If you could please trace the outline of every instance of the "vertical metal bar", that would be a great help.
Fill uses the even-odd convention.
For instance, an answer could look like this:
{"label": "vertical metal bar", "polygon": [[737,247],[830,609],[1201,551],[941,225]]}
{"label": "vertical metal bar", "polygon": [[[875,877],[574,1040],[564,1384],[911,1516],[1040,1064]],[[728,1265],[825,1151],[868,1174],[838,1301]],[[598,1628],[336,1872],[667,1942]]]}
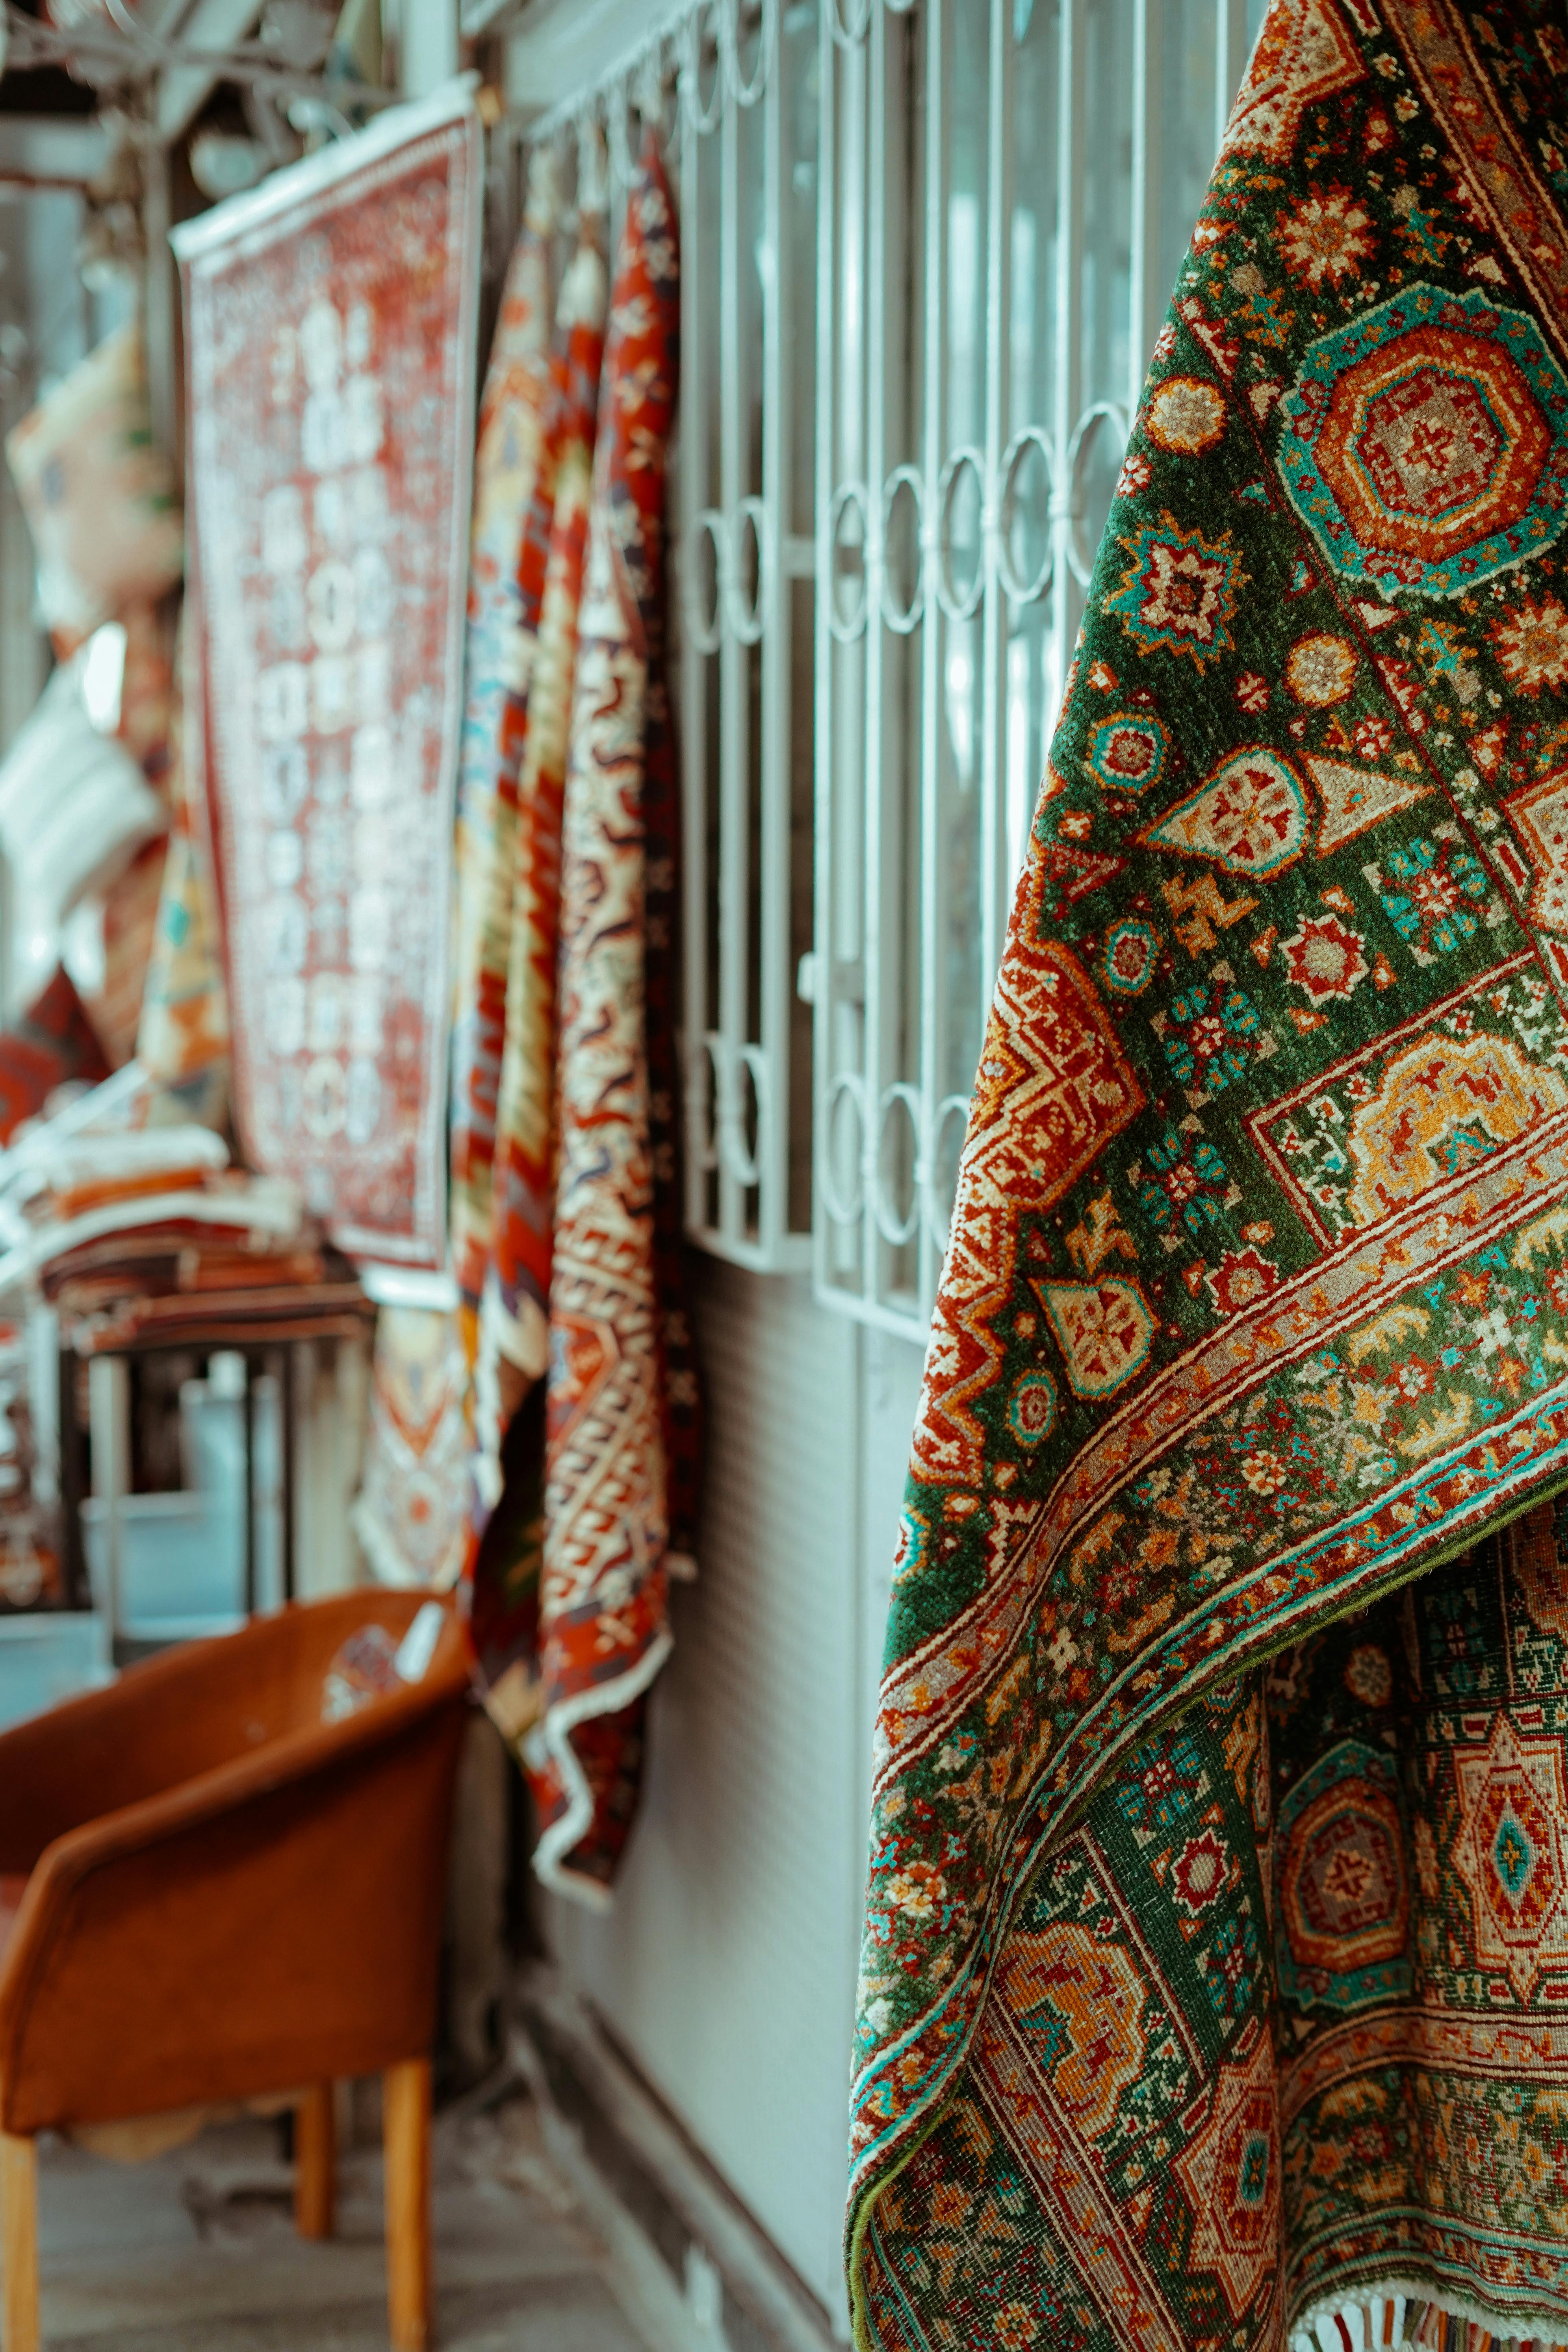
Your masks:
{"label": "vertical metal bar", "polygon": [[1006,835],[1002,797],[1005,771],[1001,737],[1005,720],[1005,600],[998,561],[1009,338],[1009,155],[1010,110],[1007,105],[1006,46],[1010,0],[991,0],[987,99],[988,127],[986,208],[985,476],[990,522],[984,535],[986,544],[982,646],[981,808],[983,984],[987,997],[999,963],[1008,893],[1004,848]]}
{"label": "vertical metal bar", "polygon": [[899,908],[888,906],[887,851],[891,783],[883,765],[884,665],[882,491],[886,475],[887,326],[887,25],[884,0],[871,0],[867,138],[866,419],[867,551],[866,709],[862,967],[864,992],[863,1065],[865,1124],[862,1139],[862,1296],[868,1304],[879,1303],[880,1240],[873,1203],[879,1158],[879,1119],[886,1007],[884,1001],[883,950],[889,916],[897,930]]}
{"label": "vertical metal bar", "polygon": [[1069,463],[1069,449],[1081,400],[1084,100],[1084,25],[1086,0],[1059,0],[1058,195],[1058,267],[1053,427],[1056,476],[1053,498],[1053,616],[1056,643],[1056,694],[1059,701],[1076,637],[1083,601],[1069,565],[1075,488]]}
{"label": "vertical metal bar", "polygon": [[[1154,341],[1159,331],[1169,290],[1162,281],[1159,236],[1162,214],[1162,89],[1163,65],[1163,0],[1133,0],[1134,36],[1131,222],[1129,373],[1126,411],[1130,421],[1136,413]],[[1231,0],[1217,0],[1222,8],[1231,5]]]}
{"label": "vertical metal bar", "polygon": [[130,1487],[129,1367],[124,1358],[102,1353],[89,1360],[89,1400],[92,1494],[103,1506],[102,1520],[106,1565],[108,1633],[111,1659],[123,1622],[121,1583],[122,1560],[121,1502]]}
{"label": "vertical metal bar", "polygon": [[[709,1174],[700,1145],[711,1136],[710,1074],[704,1040],[708,1026],[709,849],[707,829],[707,657],[699,651],[689,619],[681,616],[681,698],[679,737],[683,767],[683,985],[686,1220],[690,1230],[709,1228]],[[691,60],[697,86],[682,100],[679,195],[684,261],[681,270],[681,350],[685,359],[680,412],[679,467],[679,572],[689,608],[697,605],[695,517],[705,501],[707,429],[705,390],[698,375],[705,256],[709,232],[699,207],[700,138],[692,116],[700,110],[701,11],[693,22]]]}
{"label": "vertical metal bar", "polygon": [[936,1106],[941,1097],[943,1032],[941,943],[944,895],[942,883],[940,765],[941,668],[946,625],[938,593],[941,556],[938,490],[945,438],[942,364],[946,351],[946,199],[948,178],[945,96],[948,37],[942,0],[927,0],[925,97],[924,366],[923,469],[928,548],[923,553],[924,607],[921,634],[920,905],[921,923],[920,1132],[916,1139],[917,1307],[922,1313],[933,1298],[939,1265],[925,1201],[935,1181],[934,1152]]}
{"label": "vertical metal bar", "polygon": [[[834,593],[827,521],[835,483],[834,390],[837,380],[835,236],[837,180],[836,132],[837,80],[836,52],[827,13],[834,0],[820,0],[817,16],[818,126],[817,146],[815,536],[816,543],[814,765],[814,1000],[813,1026],[814,1157],[825,1160],[830,1142],[827,1117],[837,1020],[836,888],[837,824],[833,752],[835,642],[830,626]],[[835,1229],[823,1202],[821,1179],[813,1168],[813,1269],[817,1296],[831,1296]]]}
{"label": "vertical metal bar", "polygon": [[[874,629],[869,510],[862,509],[867,523],[860,551],[866,615],[859,636],[839,655],[832,753],[837,794],[834,814],[834,1076],[845,1075],[864,1089],[866,1070],[865,879],[867,794],[872,788],[868,767],[867,667]],[[867,483],[868,367],[868,71],[867,43],[862,39],[843,58],[838,116],[842,189],[838,215],[838,281],[835,290],[837,343],[833,369],[837,475],[840,482]],[[856,1288],[839,1294],[861,1307],[867,1297],[863,1199],[859,1227],[839,1229],[843,1272],[856,1274]],[[864,1148],[856,1178],[863,1192]]]}
{"label": "vertical metal bar", "polygon": [[1215,144],[1221,145],[1247,60],[1247,0],[1217,0]]}
{"label": "vertical metal bar", "polygon": [[783,1240],[788,1223],[791,977],[789,967],[791,889],[790,650],[793,637],[792,584],[785,562],[789,379],[783,349],[782,289],[787,258],[784,186],[784,32],[776,24],[763,110],[764,132],[763,425],[762,496],[768,522],[766,543],[758,546],[758,598],[765,615],[761,650],[762,843],[760,870],[762,1066],[768,1075],[767,1098],[757,1102],[758,1239],[766,1262]]}
{"label": "vertical metal bar", "polygon": [[282,1599],[286,1604],[296,1598],[297,1412],[296,1344],[285,1340],[281,1349],[280,1442],[280,1508]]}
{"label": "vertical metal bar", "polygon": [[58,1477],[63,1578],[68,1606],[78,1609],[90,1605],[79,1513],[86,1486],[86,1447],[77,1407],[78,1358],[74,1350],[58,1343],[57,1324],[56,1369],[58,1395]]}
{"label": "vertical metal bar", "polygon": [[[725,563],[721,560],[721,737],[719,919],[721,1063],[718,1087],[721,1139],[720,1221],[722,1235],[733,1246],[744,1238],[746,1205],[743,1190],[731,1164],[740,1118],[740,1047],[746,1035],[749,927],[748,814],[749,726],[747,722],[748,649],[734,632],[723,593]],[[720,500],[727,537],[733,545],[742,487],[740,276],[742,263],[740,205],[739,108],[734,90],[735,69],[729,44],[721,43],[720,71],[727,76],[721,118],[719,295],[721,308]],[[727,1135],[731,1151],[721,1150]]]}
{"label": "vertical metal bar", "polygon": [[458,71],[461,57],[458,0],[409,0],[400,16],[402,79],[405,96],[413,99],[426,95]]}
{"label": "vertical metal bar", "polygon": [[256,1613],[257,1590],[255,1526],[254,1396],[253,1386],[255,1366],[251,1351],[246,1350],[242,1357],[244,1374],[242,1399],[244,1479],[243,1514],[244,1612],[247,1620]]}

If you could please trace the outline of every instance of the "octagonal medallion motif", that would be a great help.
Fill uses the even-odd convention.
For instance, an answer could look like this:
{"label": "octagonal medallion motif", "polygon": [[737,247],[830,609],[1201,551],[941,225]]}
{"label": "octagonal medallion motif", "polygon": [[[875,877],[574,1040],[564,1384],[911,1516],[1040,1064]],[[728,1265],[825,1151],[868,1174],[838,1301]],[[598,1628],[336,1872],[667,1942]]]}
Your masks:
{"label": "octagonal medallion motif", "polygon": [[1473,292],[1458,298],[1418,284],[1310,346],[1294,387],[1279,404],[1283,428],[1277,461],[1293,505],[1333,568],[1388,593],[1402,586],[1448,597],[1538,554],[1560,536],[1568,519],[1568,384],[1531,320]]}
{"label": "octagonal medallion motif", "polygon": [[1469,1896],[1477,1958],[1481,1968],[1506,1978],[1520,2001],[1529,2001],[1542,1976],[1568,1970],[1568,1863],[1562,1825],[1568,1813],[1563,1741],[1557,1735],[1524,1736],[1504,1713],[1498,1715],[1485,1748],[1458,1751],[1454,1763],[1462,1819],[1453,1851],[1455,1864]]}

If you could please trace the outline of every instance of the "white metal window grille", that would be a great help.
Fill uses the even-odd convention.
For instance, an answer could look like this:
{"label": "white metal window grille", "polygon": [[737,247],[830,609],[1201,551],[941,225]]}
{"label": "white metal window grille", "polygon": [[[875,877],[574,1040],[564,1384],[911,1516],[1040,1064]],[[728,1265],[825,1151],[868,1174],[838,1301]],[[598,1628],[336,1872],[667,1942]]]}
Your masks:
{"label": "white metal window grille", "polygon": [[805,1269],[810,1255],[812,1020],[795,986],[812,932],[815,320],[817,0],[703,0],[661,28],[604,82],[529,131],[530,139],[607,133],[616,215],[636,160],[636,117],[658,125],[679,211],[681,237],[681,385],[672,532],[677,644],[675,682],[684,791],[683,1050],[688,1231],[714,1252],[759,1270]]}
{"label": "white metal window grille", "polygon": [[817,290],[816,913],[808,984],[816,1018],[815,1277],[824,1300],[885,1327],[923,1338],[942,1260],[957,1159],[1006,915],[1096,550],[1150,352],[1188,241],[1260,5],[1250,0],[821,0]]}
{"label": "white metal window grille", "polygon": [[710,1249],[760,1270],[812,1264],[819,1297],[889,1329],[923,1338],[940,1268],[965,1116],[1009,899],[1131,412],[1263,0],[697,0],[528,135],[607,139],[617,201],[634,169],[637,117],[658,123],[682,216],[682,382],[673,540],[685,815],[684,1060],[688,1230]]}

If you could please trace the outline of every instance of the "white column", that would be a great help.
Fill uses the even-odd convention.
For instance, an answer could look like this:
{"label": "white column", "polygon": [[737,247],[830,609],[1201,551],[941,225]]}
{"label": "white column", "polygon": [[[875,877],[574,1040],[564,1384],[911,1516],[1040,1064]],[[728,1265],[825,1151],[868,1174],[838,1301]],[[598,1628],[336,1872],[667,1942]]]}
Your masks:
{"label": "white column", "polygon": [[404,94],[410,99],[424,97],[458,72],[459,65],[458,0],[401,0],[401,60]]}

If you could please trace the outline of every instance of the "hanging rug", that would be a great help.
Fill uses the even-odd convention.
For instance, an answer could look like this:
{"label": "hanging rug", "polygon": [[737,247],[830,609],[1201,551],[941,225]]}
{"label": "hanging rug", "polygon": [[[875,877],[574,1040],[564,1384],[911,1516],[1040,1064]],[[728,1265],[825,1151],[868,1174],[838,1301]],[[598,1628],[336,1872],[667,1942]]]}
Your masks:
{"label": "hanging rug", "polygon": [[190,421],[190,546],[195,661],[231,1016],[235,1115],[253,1165],[294,1179],[334,1240],[363,1263],[436,1267],[446,1260],[446,1071],[450,1016],[449,911],[454,791],[461,718],[483,154],[479,121],[467,84],[399,110],[176,231],[185,303]]}
{"label": "hanging rug", "polygon": [[1042,789],[982,1054],[915,1434],[885,1652],[852,2110],[849,2273],[860,2347],[1253,2352],[1253,2347],[1568,2343],[1568,1580],[1550,1500],[1568,1479],[1568,49],[1561,9],[1532,0],[1274,0],[1242,88],[1131,434]]}

